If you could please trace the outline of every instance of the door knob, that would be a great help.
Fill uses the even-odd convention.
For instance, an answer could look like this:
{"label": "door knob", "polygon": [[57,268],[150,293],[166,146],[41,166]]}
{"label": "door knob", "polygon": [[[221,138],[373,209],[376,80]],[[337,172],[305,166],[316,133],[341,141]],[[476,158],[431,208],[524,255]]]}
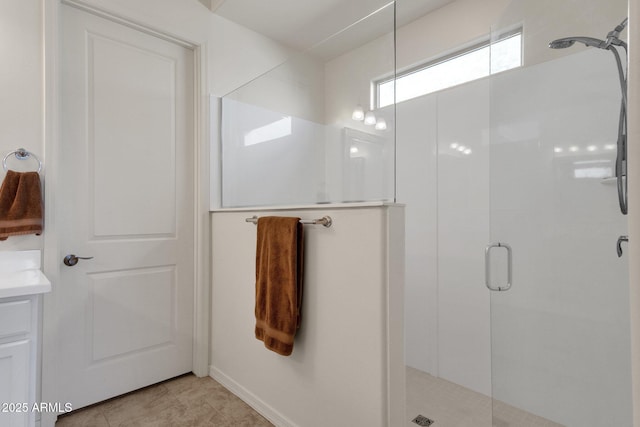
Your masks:
{"label": "door knob", "polygon": [[93,259],[93,257],[79,257],[73,254],[68,254],[70,255],[65,256],[63,260],[64,264],[71,267],[76,265],[80,259],[86,260]]}

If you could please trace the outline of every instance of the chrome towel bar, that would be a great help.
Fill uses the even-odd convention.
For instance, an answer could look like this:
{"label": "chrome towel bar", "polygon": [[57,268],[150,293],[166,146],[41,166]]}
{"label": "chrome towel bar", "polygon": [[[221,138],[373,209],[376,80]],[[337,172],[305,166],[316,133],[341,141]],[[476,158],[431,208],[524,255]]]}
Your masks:
{"label": "chrome towel bar", "polygon": [[[300,220],[300,223],[304,224],[321,225],[322,225],[327,228],[332,226],[332,218],[329,216],[325,216],[319,219],[309,220]],[[254,215],[250,218],[246,218],[245,221],[248,223],[252,223],[257,225],[258,219],[258,217]]]}

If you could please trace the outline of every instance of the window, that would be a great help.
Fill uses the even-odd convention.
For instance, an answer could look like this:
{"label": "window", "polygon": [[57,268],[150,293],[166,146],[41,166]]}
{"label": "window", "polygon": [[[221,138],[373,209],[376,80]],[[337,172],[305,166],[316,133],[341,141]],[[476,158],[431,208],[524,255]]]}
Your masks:
{"label": "window", "polygon": [[[420,66],[397,75],[395,81],[395,101],[400,102],[481,78],[503,71],[522,66],[522,30],[510,33],[494,43],[487,41],[481,44],[438,60]],[[376,105],[379,109],[394,103],[394,79],[392,78],[375,82]]]}

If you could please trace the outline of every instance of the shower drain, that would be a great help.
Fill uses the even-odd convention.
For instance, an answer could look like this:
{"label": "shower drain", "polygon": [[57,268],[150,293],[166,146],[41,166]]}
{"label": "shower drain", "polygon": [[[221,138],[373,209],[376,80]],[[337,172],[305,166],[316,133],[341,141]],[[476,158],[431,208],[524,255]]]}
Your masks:
{"label": "shower drain", "polygon": [[435,423],[434,422],[434,421],[422,415],[418,415],[417,417],[412,420],[412,422],[420,426],[430,426]]}

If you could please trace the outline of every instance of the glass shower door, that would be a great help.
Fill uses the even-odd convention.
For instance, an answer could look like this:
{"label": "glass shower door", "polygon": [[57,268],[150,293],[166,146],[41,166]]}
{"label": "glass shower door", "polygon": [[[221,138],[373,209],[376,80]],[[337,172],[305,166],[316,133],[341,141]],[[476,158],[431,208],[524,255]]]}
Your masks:
{"label": "glass shower door", "polygon": [[[547,43],[556,37],[573,35],[573,30],[535,29],[558,3],[543,1],[550,9],[538,17],[528,1],[512,1],[503,20],[534,23],[525,28],[525,66],[517,70],[493,75],[490,82],[490,241],[486,251],[487,285],[491,303],[491,337],[493,426],[632,426],[628,264],[625,252],[618,258],[616,243],[619,236],[627,234],[627,220],[619,211],[615,180],[616,138],[621,95],[617,72],[611,54],[603,49],[576,49],[571,52],[548,52]],[[603,22],[594,19],[596,2],[584,0],[595,28],[583,28],[580,33],[604,37],[603,28],[612,28],[624,18],[626,2],[620,2],[620,16]]]}

